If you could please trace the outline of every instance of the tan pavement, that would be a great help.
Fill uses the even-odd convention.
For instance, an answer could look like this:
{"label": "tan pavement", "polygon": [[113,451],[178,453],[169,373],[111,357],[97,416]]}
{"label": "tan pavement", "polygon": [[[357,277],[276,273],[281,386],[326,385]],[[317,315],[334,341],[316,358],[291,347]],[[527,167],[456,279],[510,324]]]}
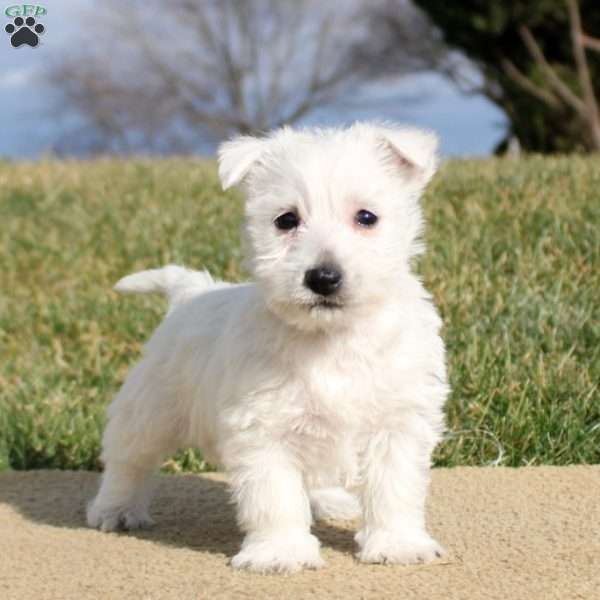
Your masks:
{"label": "tan pavement", "polygon": [[98,476],[92,473],[45,471],[0,474],[0,600],[172,599],[259,598],[293,598],[467,600],[489,599],[524,600],[600,600],[600,466],[571,467],[435,469],[428,511],[430,530],[449,552],[448,557],[435,563],[413,567],[360,565],[354,559],[353,531],[357,524],[325,523],[314,528],[322,543],[326,566],[322,570],[290,576],[262,576],[232,571],[227,562],[239,547],[240,539],[222,476],[161,476],[152,512],[158,523],[152,530],[127,534],[104,534],[84,527],[84,505],[97,488]]}

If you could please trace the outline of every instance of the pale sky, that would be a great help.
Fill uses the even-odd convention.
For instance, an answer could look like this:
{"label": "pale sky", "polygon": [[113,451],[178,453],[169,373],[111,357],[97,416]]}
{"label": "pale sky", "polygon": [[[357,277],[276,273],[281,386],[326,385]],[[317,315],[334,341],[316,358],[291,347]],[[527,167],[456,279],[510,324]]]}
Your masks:
{"label": "pale sky", "polygon": [[[61,120],[49,115],[52,98],[42,79],[44,66],[64,53],[77,52],[77,44],[70,44],[69,40],[78,25],[78,10],[96,0],[52,0],[40,3],[48,9],[48,14],[39,20],[47,27],[39,47],[22,46],[16,49],[12,47],[4,28],[11,20],[4,15],[4,9],[13,3],[5,0],[0,6],[2,23],[0,43],[0,157],[23,158],[37,158],[49,148],[60,130]],[[375,93],[379,96],[382,90],[397,100],[370,104],[368,99],[360,108],[339,110],[335,108],[323,109],[304,120],[306,124],[326,124],[330,125],[362,119],[386,119],[434,129],[442,139],[442,153],[446,156],[479,156],[489,154],[503,135],[504,114],[483,97],[462,95],[449,83],[435,74],[425,74],[379,84]]]}

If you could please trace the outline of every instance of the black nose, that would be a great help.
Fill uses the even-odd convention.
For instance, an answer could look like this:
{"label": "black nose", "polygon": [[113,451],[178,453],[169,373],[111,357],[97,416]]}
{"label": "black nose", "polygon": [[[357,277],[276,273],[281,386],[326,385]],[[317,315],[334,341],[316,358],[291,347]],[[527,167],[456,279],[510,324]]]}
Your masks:
{"label": "black nose", "polygon": [[306,271],[304,279],[304,285],[319,295],[326,296],[333,294],[341,285],[342,281],[342,274],[334,265],[324,264]]}

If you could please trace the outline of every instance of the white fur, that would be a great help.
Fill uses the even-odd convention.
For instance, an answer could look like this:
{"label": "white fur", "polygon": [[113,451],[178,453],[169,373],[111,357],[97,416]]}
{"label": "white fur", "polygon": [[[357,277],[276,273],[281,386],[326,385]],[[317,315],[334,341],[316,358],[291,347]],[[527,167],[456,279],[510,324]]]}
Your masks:
{"label": "white fur", "polygon": [[207,271],[194,271],[175,265],[169,265],[162,268],[143,271],[124,277],[117,282],[113,289],[121,294],[135,294],[161,293],[169,297],[169,312],[179,305],[207,290],[227,285],[223,283],[216,283]]}
{"label": "white fur", "polygon": [[[448,390],[439,318],[429,296],[411,270],[411,258],[422,250],[420,194],[437,166],[435,135],[426,132],[384,125],[357,124],[345,130],[278,130],[265,139],[242,138],[223,144],[219,152],[220,174],[224,187],[241,184],[246,195],[246,228],[249,264],[256,283],[233,285],[213,282],[209,275],[172,266],[128,276],[116,285],[120,292],[162,292],[170,297],[171,310],[147,344],[142,360],[134,367],[109,409],[102,454],[105,468],[100,491],[88,510],[89,525],[107,530],[147,525],[150,475],[164,458],[181,446],[200,446],[207,460],[224,467],[229,475],[240,526],[247,536],[232,566],[262,572],[289,572],[321,566],[318,541],[310,534],[311,512],[318,518],[353,518],[360,502],[363,519],[357,538],[360,561],[408,563],[432,559],[442,551],[425,530],[424,508],[431,454],[443,429],[443,406]],[[303,284],[305,272],[324,261],[333,262],[343,271],[343,282],[332,308],[317,304],[318,296]],[[275,228],[274,219],[292,209],[300,215],[301,225],[288,233]],[[358,226],[353,218],[361,208],[380,216],[373,229]]]}

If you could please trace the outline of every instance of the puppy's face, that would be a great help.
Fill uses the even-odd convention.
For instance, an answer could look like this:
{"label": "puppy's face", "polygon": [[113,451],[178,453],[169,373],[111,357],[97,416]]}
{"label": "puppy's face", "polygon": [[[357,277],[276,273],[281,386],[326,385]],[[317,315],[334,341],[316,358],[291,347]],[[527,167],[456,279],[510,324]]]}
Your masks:
{"label": "puppy's face", "polygon": [[222,145],[219,152],[220,174],[224,189],[241,182],[246,196],[246,231],[249,244],[249,262],[257,282],[261,285],[269,308],[288,323],[305,330],[325,329],[342,326],[358,319],[394,294],[402,275],[409,269],[410,258],[418,252],[422,220],[418,197],[435,170],[437,140],[432,134],[412,129],[389,128],[358,124],[344,130],[279,130],[267,138],[242,137]]}

